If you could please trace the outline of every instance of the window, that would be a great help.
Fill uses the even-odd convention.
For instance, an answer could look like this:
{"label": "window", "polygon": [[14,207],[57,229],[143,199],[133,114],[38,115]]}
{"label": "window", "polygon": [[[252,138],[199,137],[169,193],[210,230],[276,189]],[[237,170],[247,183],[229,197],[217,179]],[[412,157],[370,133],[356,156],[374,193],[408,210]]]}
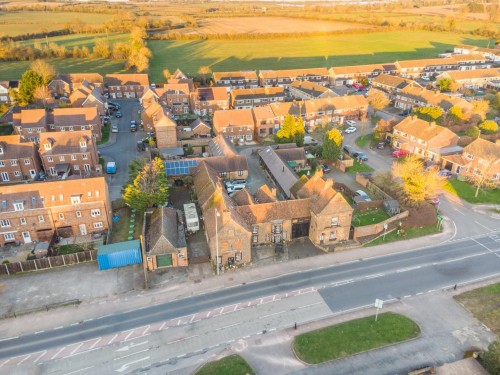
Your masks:
{"label": "window", "polygon": [[98,190],[96,190],[95,193],[95,197],[99,197],[100,194]]}
{"label": "window", "polygon": [[94,217],[100,216],[100,209],[92,209],[91,212],[91,216]]}
{"label": "window", "polygon": [[87,145],[85,141],[81,141],[80,143],[80,147],[84,148],[88,146]]}
{"label": "window", "polygon": [[76,216],[77,218],[81,218],[82,214],[81,216],[81,211],[76,211]]}
{"label": "window", "polygon": [[17,166],[18,164],[17,160],[11,160],[11,166]]}
{"label": "window", "polygon": [[21,176],[21,172],[19,171],[14,171],[14,176],[19,177]]}
{"label": "window", "polygon": [[29,159],[24,159],[24,164],[26,165],[30,165],[31,164]]}
{"label": "window", "polygon": [[44,149],[47,150],[51,150],[51,148],[52,148],[50,143],[44,143]]}
{"label": "window", "polygon": [[80,204],[80,195],[72,195],[71,198],[71,204]]}
{"label": "window", "polygon": [[243,171],[238,171],[238,176],[243,176]]}
{"label": "window", "polygon": [[70,125],[69,130],[69,131],[73,131],[74,130],[72,125],[71,127]]}
{"label": "window", "polygon": [[60,220],[64,220],[64,214],[63,213],[59,213],[59,218]]}
{"label": "window", "polygon": [[27,223],[25,218],[23,217],[21,217],[20,220],[20,224],[22,225],[26,225],[26,223]]}
{"label": "window", "polygon": [[79,171],[79,165],[74,165],[74,169],[75,171]]}
{"label": "window", "polygon": [[53,161],[53,157],[47,157],[47,162],[48,162],[52,163]]}
{"label": "window", "polygon": [[40,223],[44,223],[45,219],[44,221],[44,216],[43,215],[39,215],[38,218],[38,219]]}
{"label": "window", "polygon": [[76,160],[77,160],[77,159],[76,155],[72,154],[71,156],[71,160],[74,160],[72,161]]}
{"label": "window", "polygon": [[59,200],[62,201],[63,201],[64,197],[63,194],[60,194],[59,196]]}
{"label": "window", "polygon": [[0,221],[0,225],[2,228],[9,227],[11,226],[10,222],[11,221],[7,219],[3,219],[1,220]]}
{"label": "window", "polygon": [[238,263],[239,262],[242,260],[242,252],[236,252],[235,255],[235,259]]}
{"label": "window", "polygon": [[61,156],[60,155],[59,160],[63,162],[64,160],[65,162],[65,156]]}
{"label": "window", "polygon": [[83,154],[82,156],[83,160],[87,160],[88,158],[88,154]]}
{"label": "window", "polygon": [[335,217],[331,219],[331,226],[336,226],[340,225],[338,223],[338,217]]}
{"label": "window", "polygon": [[3,161],[0,161],[0,167],[4,167],[5,165]]}
{"label": "window", "polygon": [[22,211],[24,209],[24,205],[23,202],[14,202],[14,210],[17,211]]}
{"label": "window", "polygon": [[6,241],[12,240],[16,239],[15,238],[13,233],[8,233],[4,234],[4,237]]}
{"label": "window", "polygon": [[227,172],[220,172],[219,176],[220,174],[220,177],[226,177],[227,176]]}
{"label": "window", "polygon": [[103,223],[101,222],[95,222],[94,224],[94,228],[96,229],[101,228],[103,228]]}
{"label": "window", "polygon": [[332,231],[331,233],[330,231],[330,235],[329,239],[332,240],[336,240],[337,238],[337,236],[336,231]]}

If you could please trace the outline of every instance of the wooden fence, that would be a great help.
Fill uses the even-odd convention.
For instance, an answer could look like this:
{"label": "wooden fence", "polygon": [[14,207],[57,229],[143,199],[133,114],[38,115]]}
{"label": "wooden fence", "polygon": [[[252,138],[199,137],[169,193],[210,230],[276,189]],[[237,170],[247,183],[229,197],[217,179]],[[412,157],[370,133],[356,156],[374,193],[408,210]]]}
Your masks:
{"label": "wooden fence", "polygon": [[0,264],[0,275],[11,275],[22,272],[28,272],[41,270],[50,268],[67,266],[86,262],[97,261],[97,250],[89,250],[76,253],[44,258],[33,260],[29,260],[4,264]]}

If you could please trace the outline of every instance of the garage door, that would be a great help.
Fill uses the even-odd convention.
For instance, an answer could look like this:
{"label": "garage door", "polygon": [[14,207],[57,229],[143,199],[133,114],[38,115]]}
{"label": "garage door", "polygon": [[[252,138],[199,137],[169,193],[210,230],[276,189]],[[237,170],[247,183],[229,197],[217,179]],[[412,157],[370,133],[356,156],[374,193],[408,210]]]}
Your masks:
{"label": "garage door", "polygon": [[172,266],[172,254],[164,254],[166,255],[162,255],[156,256],[157,265],[159,268],[162,267],[167,267]]}

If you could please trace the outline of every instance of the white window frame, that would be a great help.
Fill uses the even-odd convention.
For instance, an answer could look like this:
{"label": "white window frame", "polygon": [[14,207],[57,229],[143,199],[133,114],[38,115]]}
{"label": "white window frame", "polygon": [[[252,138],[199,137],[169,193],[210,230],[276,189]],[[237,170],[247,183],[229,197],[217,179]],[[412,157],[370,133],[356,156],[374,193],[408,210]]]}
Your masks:
{"label": "white window frame", "polygon": [[40,223],[44,223],[45,221],[44,217],[43,215],[39,215],[38,218],[38,219]]}
{"label": "white window frame", "polygon": [[101,222],[96,222],[93,224],[94,228],[95,229],[99,229],[103,228],[103,223]]}
{"label": "white window frame", "polygon": [[27,223],[27,222],[25,217],[20,217],[20,224],[22,225],[26,225]]}
{"label": "white window frame", "polygon": [[13,233],[5,233],[4,236],[5,241],[15,240],[15,237]]}
{"label": "white window frame", "polygon": [[4,219],[0,220],[0,227],[5,228],[7,228],[11,226],[10,220],[8,219]]}
{"label": "white window frame", "polygon": [[91,216],[93,217],[97,217],[101,215],[100,210],[101,209],[92,209],[91,212]]}
{"label": "white window frame", "polygon": [[80,195],[72,195],[71,198],[71,204],[80,204],[81,202]]}
{"label": "white window frame", "polygon": [[14,202],[13,204],[15,212],[16,211],[23,211],[24,209],[24,203],[22,202]]}

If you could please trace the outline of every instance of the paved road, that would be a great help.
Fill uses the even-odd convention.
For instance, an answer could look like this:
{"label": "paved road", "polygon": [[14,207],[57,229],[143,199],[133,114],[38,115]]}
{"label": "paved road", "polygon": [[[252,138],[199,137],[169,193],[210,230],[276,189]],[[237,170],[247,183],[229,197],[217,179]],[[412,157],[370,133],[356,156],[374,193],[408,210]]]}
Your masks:
{"label": "paved road", "polygon": [[[111,341],[121,335],[128,338],[126,332],[132,332],[138,327],[146,333],[160,330],[165,325],[187,325],[207,319],[210,315],[222,315],[228,312],[243,314],[252,306],[275,301],[286,302],[287,298],[295,298],[312,293],[318,294],[334,315],[373,304],[375,298],[394,301],[409,295],[415,295],[499,274],[500,266],[500,234],[491,234],[486,236],[446,243],[435,247],[328,267],[304,271],[180,300],[160,304],[139,310],[113,315],[52,330],[2,341],[0,347],[0,358],[10,358],[23,355],[28,358],[29,353],[38,352],[43,357],[46,351],[54,348],[49,357],[40,361],[58,358],[57,348],[72,345],[69,357],[76,354],[85,343],[103,337],[111,337]],[[283,328],[284,322],[254,321],[255,326],[260,328],[259,324],[266,323],[269,329]],[[286,325],[298,316],[282,314],[290,310],[285,309],[270,314],[287,316]],[[324,316],[324,310],[307,315],[311,317]],[[198,350],[207,349],[206,343],[197,342]],[[211,338],[214,332],[206,332],[203,337]],[[220,337],[221,343],[226,342],[228,338]],[[248,329],[240,334],[249,335]],[[183,341],[191,337],[184,336]]]}

